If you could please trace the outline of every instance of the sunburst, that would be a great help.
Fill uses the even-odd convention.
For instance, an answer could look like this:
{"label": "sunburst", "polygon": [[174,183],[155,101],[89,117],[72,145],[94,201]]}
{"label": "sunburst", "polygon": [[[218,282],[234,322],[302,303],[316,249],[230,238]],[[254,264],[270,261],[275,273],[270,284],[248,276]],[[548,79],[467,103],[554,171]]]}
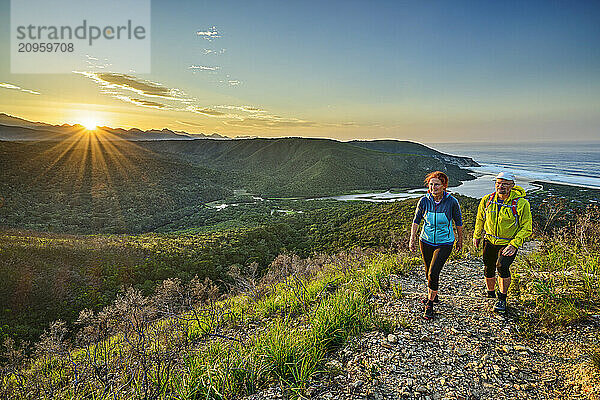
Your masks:
{"label": "sunburst", "polygon": [[82,125],[86,130],[91,131],[96,130],[100,123],[99,121],[93,118],[89,117],[85,118],[84,118],[80,121],[80,125]]}

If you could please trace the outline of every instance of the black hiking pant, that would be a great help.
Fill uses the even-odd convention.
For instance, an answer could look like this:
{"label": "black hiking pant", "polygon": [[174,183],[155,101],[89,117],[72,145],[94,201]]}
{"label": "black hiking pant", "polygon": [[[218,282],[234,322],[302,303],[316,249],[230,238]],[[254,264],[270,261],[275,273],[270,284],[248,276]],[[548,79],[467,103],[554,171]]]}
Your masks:
{"label": "black hiking pant", "polygon": [[485,267],[485,278],[494,278],[496,269],[498,271],[498,275],[502,278],[507,278],[511,277],[509,268],[515,259],[517,253],[511,256],[506,256],[502,255],[502,252],[507,245],[495,245],[487,240],[484,240],[483,251],[483,260]]}
{"label": "black hiking pant", "polygon": [[453,248],[453,244],[443,245],[431,245],[426,243],[421,240],[420,243],[420,248],[425,266],[425,270],[429,289],[437,291],[439,287],[439,277],[441,270],[451,253]]}

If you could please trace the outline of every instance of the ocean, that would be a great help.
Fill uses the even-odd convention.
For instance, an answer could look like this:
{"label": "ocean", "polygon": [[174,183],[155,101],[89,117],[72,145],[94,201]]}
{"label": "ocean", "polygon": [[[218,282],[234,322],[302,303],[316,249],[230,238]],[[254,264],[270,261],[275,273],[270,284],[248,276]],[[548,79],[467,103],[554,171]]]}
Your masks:
{"label": "ocean", "polygon": [[[458,143],[439,143],[426,145],[448,154],[470,157],[482,166],[469,169],[481,175],[476,181],[467,182],[462,185],[466,188],[470,186],[487,185],[491,177],[501,171],[509,170],[516,175],[518,184],[524,186],[526,190],[535,187],[530,182],[539,181],[600,189],[600,142],[586,143],[534,143],[500,144]],[[460,186],[455,191],[469,196],[469,193],[461,193]],[[493,192],[493,184],[488,185]],[[482,192],[477,188],[478,195]]]}
{"label": "ocean", "polygon": [[[478,163],[481,167],[469,167],[476,179],[455,186],[450,182],[449,192],[479,198],[494,191],[494,176],[501,171],[512,171],[516,177],[516,184],[523,187],[527,192],[541,188],[534,181],[564,184],[582,187],[600,189],[600,142],[593,143],[531,143],[507,144],[449,143],[425,144],[447,154],[470,157]],[[424,195],[425,189],[414,189],[401,193],[388,191],[327,197],[342,201],[357,200],[375,202],[391,202]]]}

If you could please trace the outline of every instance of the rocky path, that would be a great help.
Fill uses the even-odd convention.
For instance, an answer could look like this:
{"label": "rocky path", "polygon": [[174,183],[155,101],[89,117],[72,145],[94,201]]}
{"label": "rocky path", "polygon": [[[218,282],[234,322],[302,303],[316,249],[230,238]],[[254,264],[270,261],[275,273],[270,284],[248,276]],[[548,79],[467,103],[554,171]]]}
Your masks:
{"label": "rocky path", "polygon": [[[445,399],[600,399],[600,382],[590,366],[587,354],[589,344],[600,331],[600,321],[594,320],[550,334],[538,332],[528,339],[518,333],[518,313],[513,307],[506,318],[493,313],[494,299],[484,298],[481,263],[474,259],[463,259],[445,265],[440,280],[440,304],[435,308],[436,314],[434,321],[426,321],[421,318],[423,307],[420,302],[425,290],[424,274],[419,270],[406,277],[395,277],[402,285],[405,295],[402,299],[377,298],[380,307],[389,317],[402,319],[407,325],[388,335],[378,332],[372,332],[353,339],[343,348],[332,355],[327,365],[327,371],[320,374],[306,393],[312,399],[394,399],[407,398],[432,400]],[[256,399],[284,398],[277,387],[252,397]]]}

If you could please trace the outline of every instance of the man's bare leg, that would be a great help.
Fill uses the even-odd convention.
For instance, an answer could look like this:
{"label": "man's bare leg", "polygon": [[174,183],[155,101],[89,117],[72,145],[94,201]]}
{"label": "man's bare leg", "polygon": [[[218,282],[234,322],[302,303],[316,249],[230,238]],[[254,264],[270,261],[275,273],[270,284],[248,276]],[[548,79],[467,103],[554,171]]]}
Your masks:
{"label": "man's bare leg", "polygon": [[[509,278],[499,278],[499,288],[501,293],[506,294],[507,294],[511,281],[511,277],[507,277]],[[489,284],[488,287],[489,289]]]}
{"label": "man's bare leg", "polygon": [[486,280],[487,290],[491,292],[491,291],[495,291],[496,282],[496,278],[494,277],[490,278],[486,278]]}

